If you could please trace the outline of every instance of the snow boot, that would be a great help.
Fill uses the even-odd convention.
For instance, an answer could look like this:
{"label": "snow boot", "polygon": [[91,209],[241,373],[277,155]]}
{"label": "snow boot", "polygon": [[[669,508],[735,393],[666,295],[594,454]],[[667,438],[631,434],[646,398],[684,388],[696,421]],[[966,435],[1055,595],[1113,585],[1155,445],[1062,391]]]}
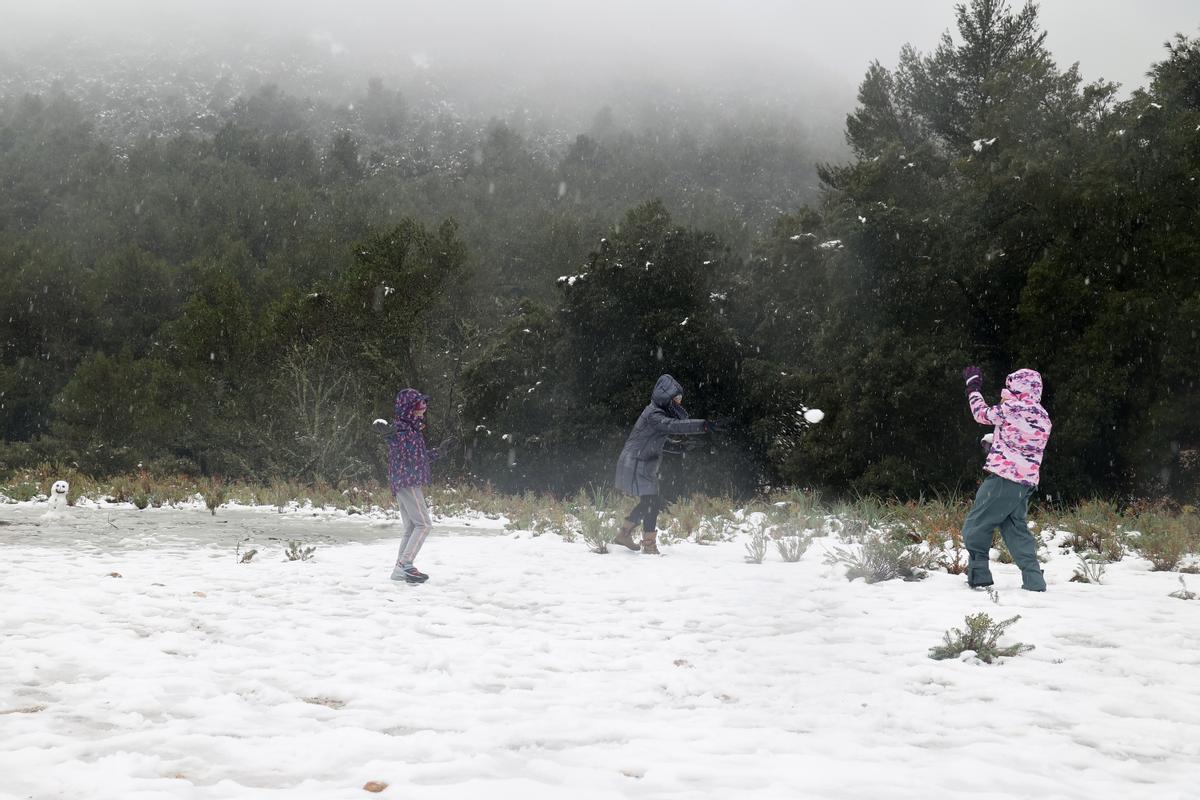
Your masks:
{"label": "snow boot", "polygon": [[633,541],[631,534],[633,530],[636,526],[636,522],[626,521],[622,526],[613,542],[635,551],[639,550],[639,545]]}
{"label": "snow boot", "polygon": [[407,567],[396,566],[391,575],[391,579],[395,581],[404,581],[410,584],[418,584],[423,583],[428,580],[429,576],[411,565]]}
{"label": "snow boot", "polygon": [[654,555],[659,555],[660,551],[657,547],[657,534],[655,530],[651,532],[643,532],[641,543],[641,552]]}

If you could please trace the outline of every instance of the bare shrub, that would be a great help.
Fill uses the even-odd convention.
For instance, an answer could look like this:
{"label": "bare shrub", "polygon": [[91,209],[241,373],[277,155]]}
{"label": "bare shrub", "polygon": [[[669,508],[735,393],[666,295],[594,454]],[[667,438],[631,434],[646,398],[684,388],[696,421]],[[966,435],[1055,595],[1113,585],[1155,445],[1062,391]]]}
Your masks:
{"label": "bare shrub", "polygon": [[1189,590],[1188,589],[1182,575],[1178,576],[1181,585],[1181,589],[1169,594],[1170,597],[1186,600],[1191,600],[1196,598],[1197,594]]}
{"label": "bare shrub", "polygon": [[803,556],[811,544],[813,539],[812,535],[802,535],[794,533],[790,535],[784,535],[775,539],[776,547],[782,559],[786,562],[798,562]]}
{"label": "bare shrub", "polygon": [[281,404],[278,413],[264,414],[258,427],[251,431],[269,473],[295,476],[303,480],[324,481],[333,486],[347,479],[366,478],[371,474],[371,464],[365,457],[377,444],[360,406],[363,397],[370,396],[357,377],[331,347],[295,345],[283,355],[271,382],[273,391]]}
{"label": "bare shrub", "polygon": [[1101,553],[1080,553],[1078,557],[1079,562],[1075,567],[1075,571],[1070,581],[1075,582],[1094,584],[1101,584],[1106,569],[1107,561]]}
{"label": "bare shrub", "polygon": [[765,524],[760,523],[753,526],[749,533],[745,546],[747,554],[745,559],[751,563],[761,564],[765,556],[770,539],[767,533]]}

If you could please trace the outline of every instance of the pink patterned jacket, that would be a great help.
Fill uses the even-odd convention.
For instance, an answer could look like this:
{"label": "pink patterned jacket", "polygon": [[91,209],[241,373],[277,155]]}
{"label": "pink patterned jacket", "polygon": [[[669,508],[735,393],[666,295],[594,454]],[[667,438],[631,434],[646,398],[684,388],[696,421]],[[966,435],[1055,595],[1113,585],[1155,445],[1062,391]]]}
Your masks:
{"label": "pink patterned jacket", "polygon": [[989,408],[980,392],[971,392],[968,398],[974,419],[981,424],[995,426],[992,444],[985,463],[985,470],[1004,478],[1024,485],[1036,487],[1039,483],[1041,463],[1052,425],[1046,410],[1040,404],[1042,385],[1040,373],[1031,369],[1022,369],[1008,375],[1000,404]]}

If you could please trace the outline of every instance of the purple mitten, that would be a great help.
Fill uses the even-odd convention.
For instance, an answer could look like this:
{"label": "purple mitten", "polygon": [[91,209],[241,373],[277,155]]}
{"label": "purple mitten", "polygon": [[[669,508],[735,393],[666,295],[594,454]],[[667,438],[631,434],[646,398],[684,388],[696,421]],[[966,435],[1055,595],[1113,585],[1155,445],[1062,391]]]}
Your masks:
{"label": "purple mitten", "polygon": [[962,373],[965,384],[965,390],[968,396],[972,393],[981,391],[982,383],[982,374],[980,368],[976,366],[969,366],[964,368]]}

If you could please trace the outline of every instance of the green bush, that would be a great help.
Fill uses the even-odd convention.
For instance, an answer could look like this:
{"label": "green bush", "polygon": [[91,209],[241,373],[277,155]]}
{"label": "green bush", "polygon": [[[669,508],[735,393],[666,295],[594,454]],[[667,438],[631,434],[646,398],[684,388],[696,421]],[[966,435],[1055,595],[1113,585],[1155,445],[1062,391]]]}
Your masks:
{"label": "green bush", "polygon": [[301,542],[292,540],[288,542],[284,550],[284,559],[287,561],[306,561],[312,558],[316,550],[316,546],[306,546]]}
{"label": "green bush", "polygon": [[711,538],[706,536],[701,530],[701,525],[704,520],[704,512],[698,497],[690,496],[673,502],[666,510],[671,519],[670,531],[672,539],[687,540],[695,533],[697,543],[704,544],[711,544]]}
{"label": "green bush", "polygon": [[853,502],[841,503],[834,507],[833,513],[842,523],[841,537],[848,542],[861,542],[873,532],[889,526],[895,517],[892,509],[873,496],[859,495]]}
{"label": "green bush", "polygon": [[928,552],[922,545],[909,543],[889,536],[875,535],[865,539],[860,546],[835,547],[826,556],[825,563],[831,565],[844,564],[847,568],[846,576],[849,581],[862,577],[868,584],[899,578],[906,581],[917,581],[927,577],[927,570],[938,565],[937,556]]}
{"label": "green bush", "polygon": [[1100,554],[1109,562],[1119,561],[1124,555],[1124,536],[1129,522],[1112,501],[1092,499],[1080,504],[1070,511],[1061,511],[1051,516],[1054,528],[1068,532],[1062,543],[1062,548],[1079,553],[1093,552]]}
{"label": "green bush", "polygon": [[599,554],[607,553],[609,545],[613,542],[617,532],[617,519],[609,508],[610,496],[602,490],[598,489],[592,493],[591,502],[578,508],[581,536],[592,551]]}
{"label": "green bush", "polygon": [[202,492],[206,506],[211,514],[215,516],[216,510],[227,500],[229,491],[228,487],[220,479],[213,477],[205,483]]}
{"label": "green bush", "polygon": [[897,514],[902,522],[922,540],[928,543],[932,549],[943,549],[948,545],[953,545],[961,542],[961,526],[972,506],[962,496],[955,494],[947,494],[908,502],[899,507]]}
{"label": "green bush", "polygon": [[967,651],[972,651],[983,661],[990,664],[998,657],[1013,657],[1034,649],[1033,645],[1018,643],[1003,647],[998,646],[998,641],[1008,627],[1020,619],[1019,615],[998,623],[993,621],[987,613],[981,613],[965,616],[966,629],[955,628],[944,633],[944,644],[930,649],[929,657],[936,660],[955,658]]}
{"label": "green bush", "polygon": [[1149,560],[1156,571],[1173,571],[1185,555],[1196,551],[1197,537],[1195,515],[1168,516],[1163,514],[1149,513],[1141,515],[1135,519],[1134,524],[1139,535],[1133,540],[1133,545],[1143,557]]}

